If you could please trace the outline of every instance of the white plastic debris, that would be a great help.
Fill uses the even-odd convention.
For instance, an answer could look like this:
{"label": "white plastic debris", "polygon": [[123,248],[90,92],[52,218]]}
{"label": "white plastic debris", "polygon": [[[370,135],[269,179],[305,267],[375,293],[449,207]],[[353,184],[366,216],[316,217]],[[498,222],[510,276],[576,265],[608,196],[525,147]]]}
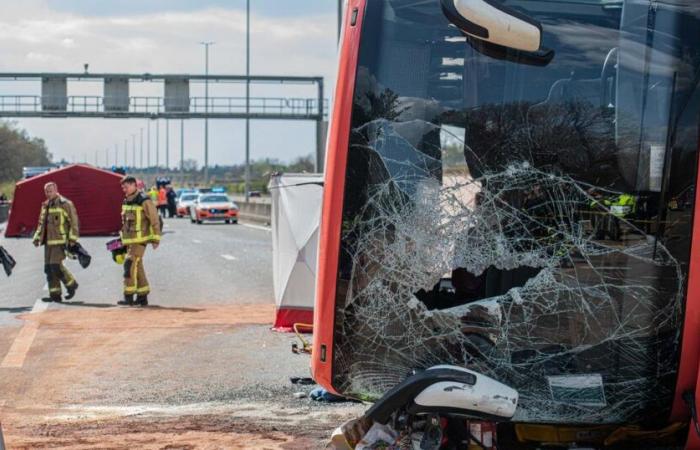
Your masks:
{"label": "white plastic debris", "polygon": [[376,448],[377,444],[385,443],[388,446],[394,444],[399,434],[389,426],[376,423],[375,422],[362,439],[358,443],[354,450],[370,450]]}

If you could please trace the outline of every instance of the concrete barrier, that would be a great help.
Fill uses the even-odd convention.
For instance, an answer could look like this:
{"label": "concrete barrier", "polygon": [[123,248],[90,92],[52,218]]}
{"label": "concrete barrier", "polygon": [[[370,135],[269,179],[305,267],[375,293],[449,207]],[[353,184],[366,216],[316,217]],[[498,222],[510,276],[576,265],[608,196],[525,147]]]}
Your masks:
{"label": "concrete barrier", "polygon": [[251,221],[267,225],[271,223],[271,203],[237,201],[239,208],[239,219],[244,220]]}
{"label": "concrete barrier", "polygon": [[8,220],[10,204],[8,203],[3,203],[1,204],[0,205],[0,223],[2,223]]}

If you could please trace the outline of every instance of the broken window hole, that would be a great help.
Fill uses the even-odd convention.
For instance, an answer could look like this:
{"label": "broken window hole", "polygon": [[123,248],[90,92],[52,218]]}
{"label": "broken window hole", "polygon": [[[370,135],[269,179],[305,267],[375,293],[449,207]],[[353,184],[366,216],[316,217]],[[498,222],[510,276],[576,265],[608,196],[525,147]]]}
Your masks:
{"label": "broken window hole", "polygon": [[504,295],[514,288],[521,288],[539,273],[542,269],[524,266],[508,270],[500,269],[490,265],[485,271],[478,275],[473,274],[465,268],[460,267],[453,270],[449,277],[442,277],[431,290],[420,289],[415,294],[416,298],[422,302],[428,310],[442,310],[472,303],[481,300]]}

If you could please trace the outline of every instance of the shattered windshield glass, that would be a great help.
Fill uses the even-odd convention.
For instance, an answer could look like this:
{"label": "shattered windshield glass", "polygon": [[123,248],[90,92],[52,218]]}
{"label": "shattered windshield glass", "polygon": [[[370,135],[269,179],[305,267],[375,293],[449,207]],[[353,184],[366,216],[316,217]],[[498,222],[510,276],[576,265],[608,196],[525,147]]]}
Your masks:
{"label": "shattered windshield glass", "polygon": [[337,287],[333,383],[340,392],[360,398],[375,399],[416,370],[449,363],[478,371],[518,390],[520,400],[514,421],[560,423],[605,423],[668,418],[676,380],[697,166],[700,42],[698,8],[684,3],[628,1],[506,1],[543,24],[543,46],[555,52],[550,63],[538,63],[509,50],[493,53],[483,44],[465,37],[443,17],[438,2],[388,0],[367,2],[355,89],[345,185],[341,250]]}

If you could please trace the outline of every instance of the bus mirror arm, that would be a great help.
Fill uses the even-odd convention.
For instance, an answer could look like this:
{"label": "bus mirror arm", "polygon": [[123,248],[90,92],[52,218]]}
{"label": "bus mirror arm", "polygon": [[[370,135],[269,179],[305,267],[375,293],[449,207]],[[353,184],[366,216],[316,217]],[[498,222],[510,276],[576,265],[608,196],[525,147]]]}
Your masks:
{"label": "bus mirror arm", "polygon": [[471,47],[480,53],[495,59],[504,60],[526,65],[537,66],[547,66],[552,60],[555,54],[554,50],[542,47],[534,52],[528,52],[509,48],[478,39],[467,36],[467,41]]}

